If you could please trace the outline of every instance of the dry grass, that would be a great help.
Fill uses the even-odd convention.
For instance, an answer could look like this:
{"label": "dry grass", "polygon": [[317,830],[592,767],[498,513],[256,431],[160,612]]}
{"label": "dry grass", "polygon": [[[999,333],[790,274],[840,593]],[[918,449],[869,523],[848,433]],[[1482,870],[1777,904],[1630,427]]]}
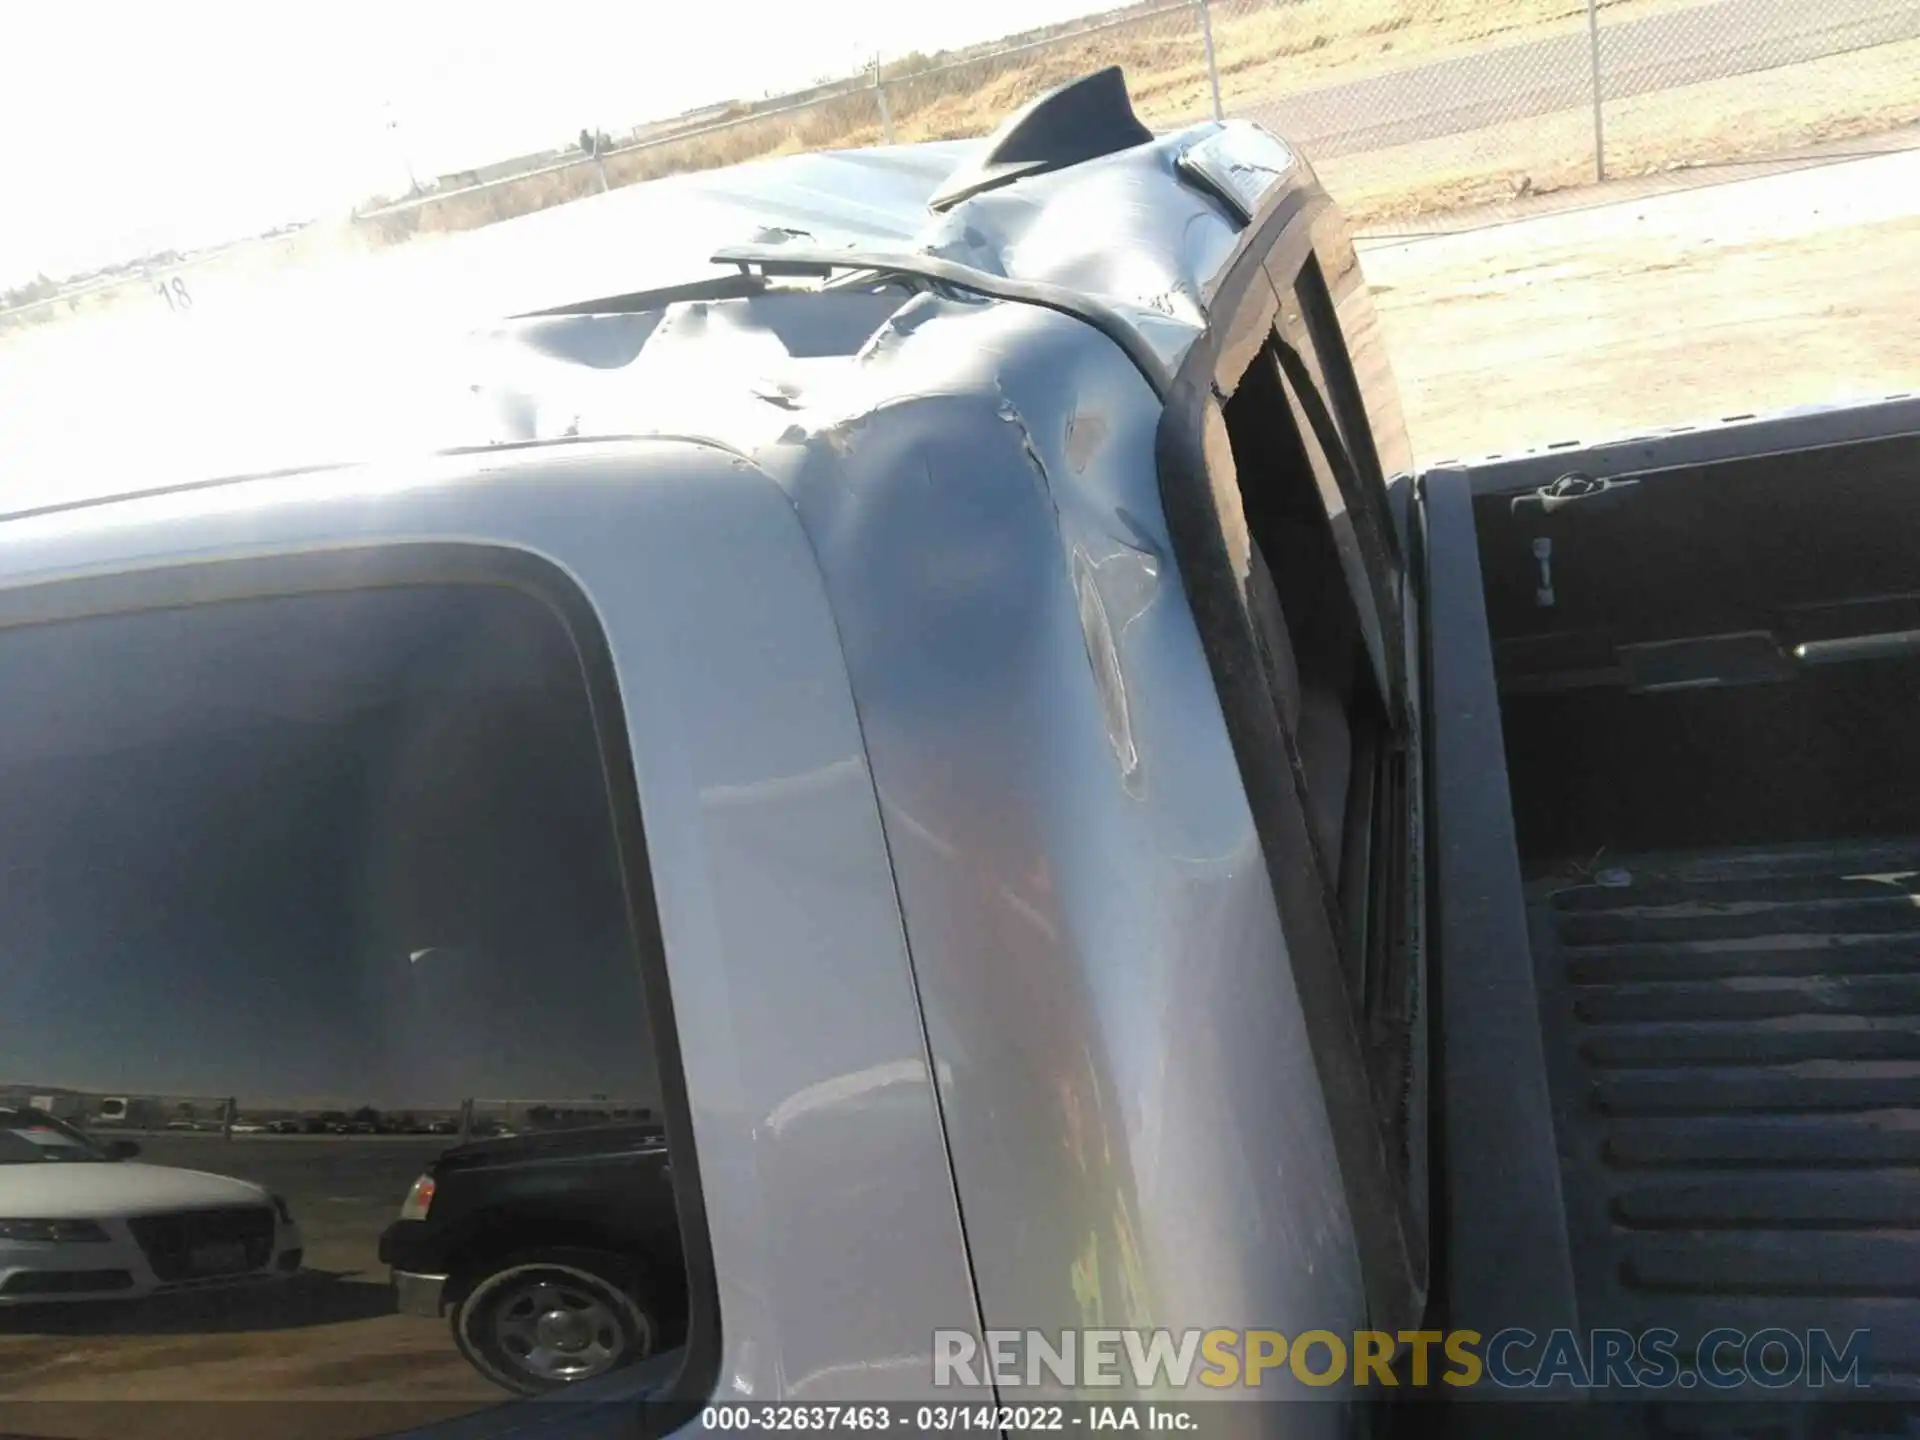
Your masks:
{"label": "dry grass", "polygon": [[[1468,7],[1455,0],[1297,0],[1286,4],[1215,5],[1213,31],[1224,101],[1231,111],[1305,90],[1495,46],[1542,38],[1586,25],[1585,0],[1496,0]],[[1165,129],[1202,120],[1211,112],[1208,76],[1195,10],[1184,6],[1114,13],[1116,23],[1090,33],[1061,35],[1034,49],[941,65],[937,71],[889,75],[887,90],[895,140],[904,143],[980,136],[1022,103],[1091,69],[1123,66],[1136,107],[1148,124]],[[676,173],[803,151],[873,145],[884,139],[880,109],[871,89],[859,89],[788,115],[748,118],[719,129],[605,159],[605,184],[614,187]],[[371,220],[385,239],[482,225],[596,193],[603,187],[599,166],[585,160],[563,169],[390,212]],[[1602,0],[1603,13],[1615,20],[1659,8],[1656,0]]]}
{"label": "dry grass", "polygon": [[[1215,0],[1211,14],[1223,99],[1230,113],[1250,114],[1289,95],[1487,50],[1585,30],[1585,0]],[[1906,42],[1608,103],[1608,175],[1631,176],[1687,164],[1785,154],[1813,143],[1880,131],[1920,120],[1920,42]],[[1194,9],[1162,6],[1113,12],[1096,32],[1058,26],[1046,44],[1009,54],[905,59],[887,68],[887,93],[895,140],[904,143],[980,135],[1037,93],[1096,68],[1121,65],[1141,116],[1163,130],[1203,119],[1211,112],[1208,78]],[[367,216],[347,236],[291,237],[236,248],[220,266],[274,269],[301,262],[307,249],[334,253],[478,227],[640,181],[796,152],[880,144],[886,138],[874,90],[860,87],[781,114],[742,114],[728,124],[608,157]],[[1591,116],[1579,108],[1388,149],[1326,158],[1318,168],[1359,227],[1375,227],[1592,182]],[[89,313],[147,293],[143,281],[0,319],[0,328]],[[1677,0],[1600,0],[1603,17],[1612,23],[1675,7]]]}

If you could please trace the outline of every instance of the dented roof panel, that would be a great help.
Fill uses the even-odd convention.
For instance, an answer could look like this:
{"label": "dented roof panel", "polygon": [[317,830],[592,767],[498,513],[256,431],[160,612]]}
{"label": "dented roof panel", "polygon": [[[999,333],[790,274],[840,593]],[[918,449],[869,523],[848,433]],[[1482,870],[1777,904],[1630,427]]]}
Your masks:
{"label": "dented roof panel", "polygon": [[[139,366],[141,395],[117,396],[97,381],[103,413],[124,423],[26,436],[26,464],[10,464],[3,515],[237,476],[495,444],[597,436],[690,435],[746,453],[820,403],[886,406],[918,383],[893,365],[905,337],[921,352],[956,318],[993,304],[1043,304],[1082,315],[1085,344],[1126,350],[1158,391],[1205,329],[1211,292],[1246,230],[1245,195],[1279,198],[1318,182],[1271,137],[1246,122],[1203,125],[985,192],[936,214],[927,200],[984,142],[952,142],[784,158],[645,184],[393,254],[298,326],[252,315],[228,337],[210,314],[164,363]],[[482,320],[726,277],[742,270],[712,257],[740,245],[764,255],[895,256],[898,269],[938,261],[965,268],[960,280],[910,276],[796,285],[771,264],[769,292],[738,299],[627,306],[631,313]],[[1182,169],[1190,153],[1210,163]]]}
{"label": "dented roof panel", "polygon": [[[1253,125],[1204,126],[971,197],[941,215],[920,209],[918,229],[908,242],[777,232],[764,225],[750,256],[777,277],[786,255],[797,268],[833,256],[877,271],[871,282],[777,291],[736,299],[679,302],[630,314],[506,321],[482,334],[470,387],[479,404],[466,443],[518,442],[600,435],[689,434],[751,453],[773,437],[826,413],[840,421],[920,394],[991,387],[995,360],[970,346],[965,317],[1002,303],[1023,286],[1091,301],[1112,327],[1123,326],[1151,386],[1172,374],[1208,324],[1207,305],[1253,211],[1265,215],[1290,190],[1316,184],[1280,143]],[[1213,183],[1198,183],[1181,163],[1199,146]],[[1089,323],[1084,343],[1105,348],[1111,340]]]}

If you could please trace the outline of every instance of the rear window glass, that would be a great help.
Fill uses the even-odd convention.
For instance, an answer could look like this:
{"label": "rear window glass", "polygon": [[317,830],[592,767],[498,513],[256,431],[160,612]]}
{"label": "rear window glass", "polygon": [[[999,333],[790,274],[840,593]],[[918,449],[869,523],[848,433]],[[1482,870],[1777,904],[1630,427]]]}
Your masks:
{"label": "rear window glass", "polygon": [[[643,932],[630,908],[604,753],[580,652],[556,610],[518,588],[460,582],[247,599],[0,628],[0,901],[0,1359],[10,1400],[337,1399],[323,1433],[371,1435],[588,1381],[680,1343],[686,1288],[662,1139],[661,1087],[643,985]],[[565,1203],[526,1203],[553,1165],[572,1176]],[[97,1408],[99,1434],[115,1433],[112,1404]],[[52,1157],[98,1161],[55,1173]]]}
{"label": "rear window glass", "polygon": [[54,1122],[49,1117],[33,1112],[0,1110],[0,1164],[98,1160],[105,1157],[80,1134]]}

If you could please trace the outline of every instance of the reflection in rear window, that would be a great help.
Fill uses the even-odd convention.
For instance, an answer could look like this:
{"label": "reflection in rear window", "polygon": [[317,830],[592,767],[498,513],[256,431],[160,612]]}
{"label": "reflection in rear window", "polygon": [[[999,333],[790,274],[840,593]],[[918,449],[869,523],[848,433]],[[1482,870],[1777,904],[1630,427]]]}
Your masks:
{"label": "reflection in rear window", "polygon": [[0,1009],[0,1049],[16,1079],[108,1092],[327,1103],[320,1108],[450,1111],[475,1093],[542,1097],[649,1092],[637,968],[624,958],[626,925],[600,768],[577,659],[557,621],[534,599],[506,589],[424,587],[223,604],[0,633],[0,779],[6,802],[0,817],[0,945],[13,1001]]}
{"label": "reflection in rear window", "polygon": [[[0,975],[0,1317],[0,1369],[17,1399],[257,1398],[364,1399],[399,1407],[323,1407],[302,1432],[362,1436],[420,1423],[409,1403],[466,1411],[588,1380],[676,1343],[684,1305],[677,1234],[659,1134],[659,1088],[602,755],[579,653],[553,610],[507,586],[424,584],[181,607],[0,629]],[[531,1174],[540,1204],[485,1177]],[[570,1165],[564,1201],[540,1175]],[[104,1405],[95,1428],[106,1436],[123,1416]]]}

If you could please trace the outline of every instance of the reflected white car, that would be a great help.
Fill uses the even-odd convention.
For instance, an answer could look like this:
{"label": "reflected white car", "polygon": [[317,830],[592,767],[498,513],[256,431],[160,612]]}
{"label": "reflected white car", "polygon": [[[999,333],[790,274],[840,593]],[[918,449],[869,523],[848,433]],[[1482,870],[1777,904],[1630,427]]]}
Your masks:
{"label": "reflected white car", "polygon": [[302,1235],[284,1201],[260,1185],[227,1176],[129,1161],[138,1148],[125,1141],[105,1145],[37,1110],[0,1108],[0,1306],[89,1299],[130,1298],[278,1279],[297,1274],[303,1261]]}

